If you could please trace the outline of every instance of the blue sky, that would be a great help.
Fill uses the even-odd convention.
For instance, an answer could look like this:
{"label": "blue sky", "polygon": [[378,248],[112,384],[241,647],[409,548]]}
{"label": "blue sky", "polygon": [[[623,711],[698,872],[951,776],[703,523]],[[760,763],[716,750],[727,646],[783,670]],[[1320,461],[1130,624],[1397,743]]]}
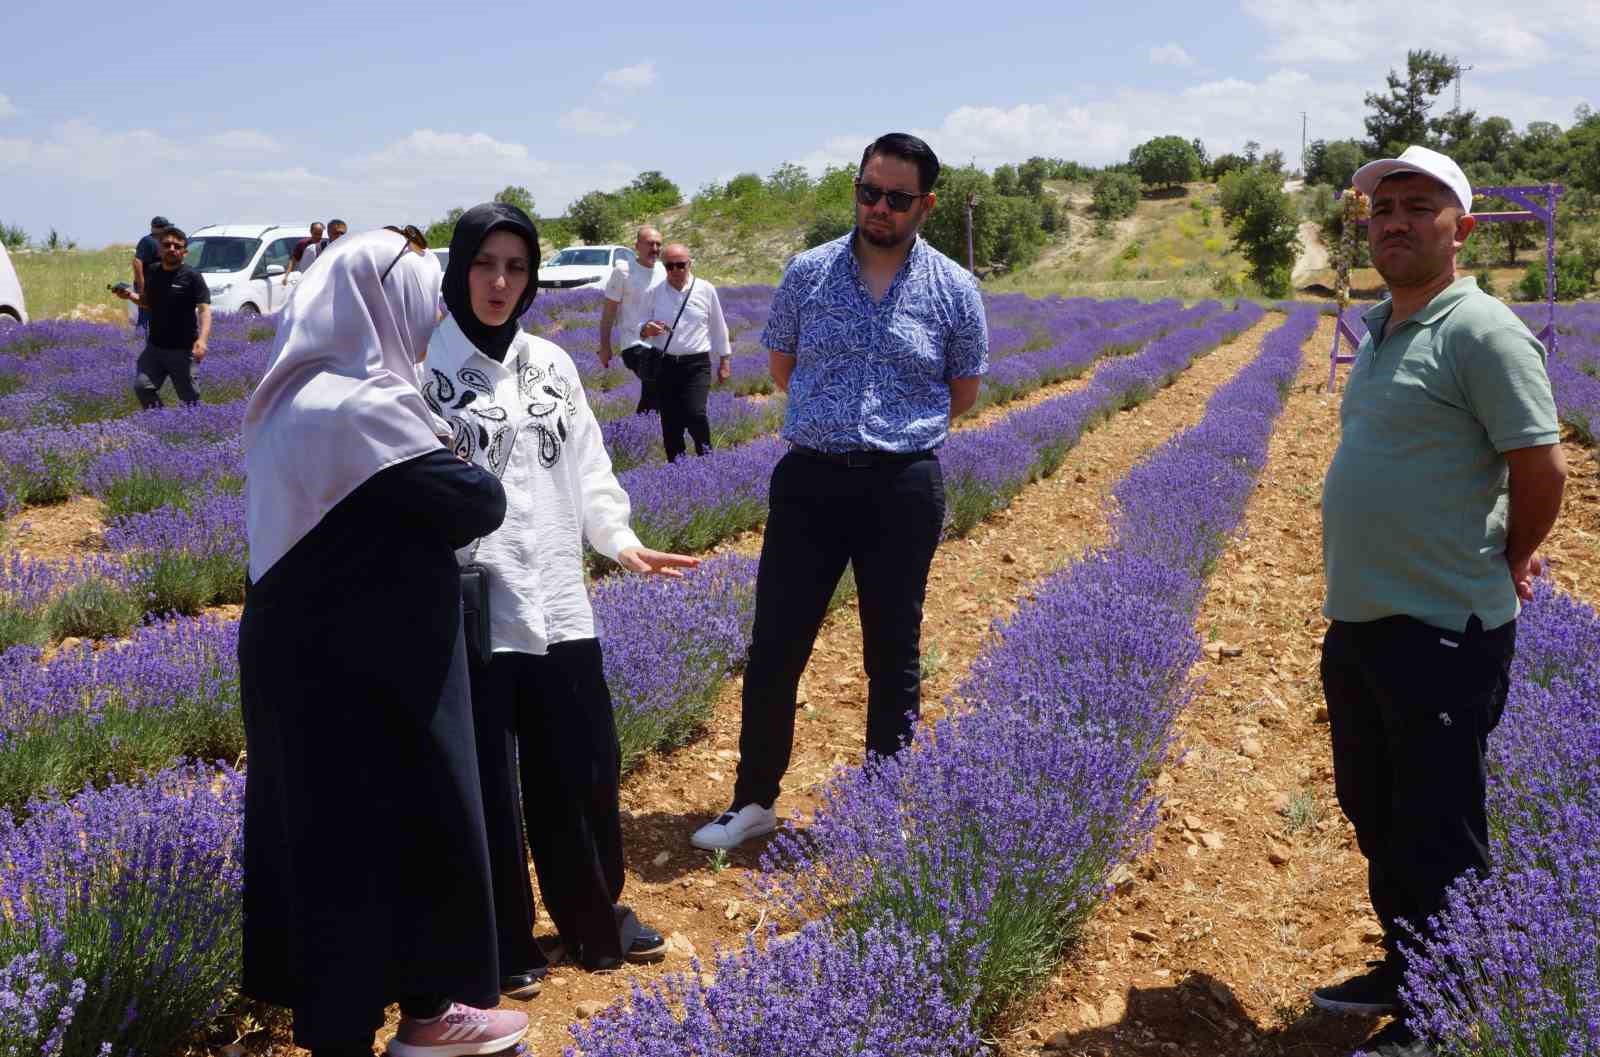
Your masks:
{"label": "blue sky", "polygon": [[520,4],[503,0],[214,3],[12,0],[6,15],[7,56],[0,68],[0,218],[41,237],[52,227],[88,246],[134,239],[157,211],[188,227],[223,221],[289,222],[340,214],[358,229],[390,222],[428,222],[453,205],[470,205],[510,182],[530,187],[542,213],[556,214],[585,189],[618,186],[643,169],[660,169],[685,189],[792,160],[813,168],[853,160],[873,135],[896,128],[921,132],[946,161],[991,165],[1042,154],[1104,164],[1153,134],[1199,135],[1216,154],[1253,139],[1298,157],[1301,110],[1309,111],[1312,139],[1361,135],[1362,92],[1377,90],[1410,47],[1449,51],[1476,68],[1465,76],[1464,103],[1484,114],[1568,123],[1578,102],[1600,106],[1600,2],[1532,0],[1518,7],[1488,0],[1437,0],[1424,11],[1338,0],[1248,0],[1235,4],[1080,4],[1049,0],[984,5],[821,0],[806,3]]}

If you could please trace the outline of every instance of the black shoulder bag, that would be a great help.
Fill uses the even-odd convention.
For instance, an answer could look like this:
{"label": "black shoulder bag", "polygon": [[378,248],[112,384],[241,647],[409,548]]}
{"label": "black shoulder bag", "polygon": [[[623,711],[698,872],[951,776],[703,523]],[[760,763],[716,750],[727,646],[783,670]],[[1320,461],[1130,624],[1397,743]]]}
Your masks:
{"label": "black shoulder bag", "polygon": [[691,282],[673,322],[666,341],[661,349],[656,349],[652,345],[640,351],[639,358],[638,374],[642,383],[654,383],[659,377],[661,368],[675,333],[676,328],[698,279],[694,278]]}

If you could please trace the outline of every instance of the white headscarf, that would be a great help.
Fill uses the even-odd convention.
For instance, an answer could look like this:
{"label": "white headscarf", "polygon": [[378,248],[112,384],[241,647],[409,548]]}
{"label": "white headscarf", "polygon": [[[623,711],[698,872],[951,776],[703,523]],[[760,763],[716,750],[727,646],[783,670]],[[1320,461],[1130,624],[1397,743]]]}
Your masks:
{"label": "white headscarf", "polygon": [[248,402],[243,427],[246,467],[246,511],[250,578],[257,581],[344,498],[382,469],[441,447],[434,418],[417,387],[416,358],[424,354],[437,318],[442,275],[435,257],[406,252],[383,279],[382,273],[400,253],[405,237],[386,230],[345,237],[331,244],[295,289],[281,318],[269,367]]}

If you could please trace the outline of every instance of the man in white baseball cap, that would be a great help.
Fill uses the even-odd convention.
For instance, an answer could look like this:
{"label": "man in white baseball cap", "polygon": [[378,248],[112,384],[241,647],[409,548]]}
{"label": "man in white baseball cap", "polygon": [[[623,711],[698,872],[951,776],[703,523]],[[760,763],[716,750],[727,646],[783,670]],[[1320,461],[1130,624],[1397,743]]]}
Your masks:
{"label": "man in white baseball cap", "polygon": [[[1398,158],[1372,162],[1356,172],[1353,183],[1372,200],[1368,238],[1374,264],[1389,286],[1390,297],[1364,314],[1368,332],[1357,351],[1341,406],[1340,441],[1325,480],[1322,503],[1327,629],[1321,661],[1337,796],[1368,862],[1369,896],[1384,930],[1385,957],[1375,969],[1313,993],[1314,1004],[1328,1011],[1374,1015],[1399,1013],[1408,925],[1424,932],[1457,876],[1489,870],[1484,747],[1505,706],[1520,602],[1529,601],[1543,562],[1535,554],[1559,513],[1566,472],[1543,348],[1514,313],[1456,270],[1456,255],[1474,228],[1471,187],[1454,160],[1414,145]],[[1385,1057],[1427,1057],[1435,1051],[1398,1019],[1357,1050]]]}

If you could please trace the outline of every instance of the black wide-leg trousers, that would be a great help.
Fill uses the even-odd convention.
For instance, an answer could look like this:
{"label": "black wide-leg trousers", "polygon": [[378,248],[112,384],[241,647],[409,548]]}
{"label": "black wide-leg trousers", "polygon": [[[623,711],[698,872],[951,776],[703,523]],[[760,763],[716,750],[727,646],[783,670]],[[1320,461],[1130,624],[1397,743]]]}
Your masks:
{"label": "black wide-leg trousers", "polygon": [[1449,884],[1469,869],[1487,873],[1490,867],[1486,810],[1486,741],[1505,709],[1516,636],[1515,620],[1489,631],[1474,615],[1464,633],[1443,630],[1402,615],[1369,622],[1333,622],[1324,639],[1321,674],[1329,714],[1336,793],[1341,808],[1354,827],[1359,848],[1368,861],[1370,899],[1385,931],[1385,946],[1394,959],[1407,936],[1402,920],[1421,930],[1428,917],[1440,911]]}
{"label": "black wide-leg trousers", "polygon": [[733,805],[773,804],[790,761],[794,737],[798,685],[829,604],[847,564],[854,568],[862,626],[864,665],[869,680],[867,751],[891,755],[909,738],[920,707],[920,628],[929,567],[943,529],[945,494],[941,466],[931,451],[909,459],[864,460],[860,466],[828,461],[796,449],[782,458],[772,474],[769,509],[758,573],[754,626],[743,688],[739,770]]}
{"label": "black wide-leg trousers", "polygon": [[545,905],[567,951],[587,966],[622,957],[640,931],[636,917],[618,904],[624,885],[624,860],[619,808],[620,751],[599,642],[591,639],[553,644],[545,656],[498,652],[488,666],[473,666],[474,713],[498,925],[501,974],[512,975],[544,967],[548,960],[532,936],[536,914],[526,855],[530,851]]}

